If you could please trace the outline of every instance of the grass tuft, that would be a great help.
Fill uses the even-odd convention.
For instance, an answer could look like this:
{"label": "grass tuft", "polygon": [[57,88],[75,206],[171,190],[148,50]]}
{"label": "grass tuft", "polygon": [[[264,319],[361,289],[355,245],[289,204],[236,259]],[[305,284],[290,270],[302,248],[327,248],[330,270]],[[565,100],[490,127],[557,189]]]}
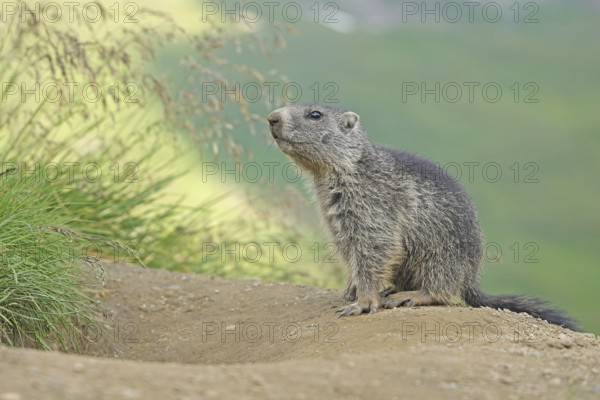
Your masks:
{"label": "grass tuft", "polygon": [[[15,346],[74,349],[86,340],[90,328],[103,326],[100,304],[93,300],[94,290],[104,284],[103,262],[132,262],[150,266],[192,270],[197,265],[209,262],[202,259],[197,237],[233,236],[237,228],[219,223],[214,217],[213,199],[192,208],[167,195],[168,189],[182,174],[184,169],[178,161],[190,153],[200,153],[205,149],[239,159],[245,152],[227,127],[244,123],[252,133],[258,117],[251,113],[246,102],[203,102],[201,93],[183,89],[203,81],[227,81],[227,71],[264,80],[263,74],[248,66],[230,63],[214,55],[217,50],[239,41],[218,24],[210,24],[200,33],[185,32],[167,13],[141,8],[136,15],[137,24],[118,23],[110,8],[104,6],[101,21],[95,24],[82,19],[50,23],[23,4],[19,11],[0,22],[0,99],[2,103],[0,124],[0,342]],[[177,46],[192,51],[180,64],[181,72],[156,73],[151,69],[158,47]],[[97,100],[80,89],[92,85],[103,93]],[[257,39],[258,47],[269,52],[274,49]],[[165,78],[165,74],[179,77],[176,82]]]}

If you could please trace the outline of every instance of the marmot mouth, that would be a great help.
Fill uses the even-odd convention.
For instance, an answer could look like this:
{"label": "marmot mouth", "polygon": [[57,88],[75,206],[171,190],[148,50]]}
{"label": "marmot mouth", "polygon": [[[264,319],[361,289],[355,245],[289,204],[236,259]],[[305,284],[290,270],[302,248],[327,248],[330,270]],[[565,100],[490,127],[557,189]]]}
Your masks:
{"label": "marmot mouth", "polygon": [[289,141],[283,137],[285,136],[283,135],[282,134],[283,129],[277,129],[273,126],[270,126],[269,129],[270,132],[272,137],[276,140],[278,140]]}
{"label": "marmot mouth", "polygon": [[291,145],[297,144],[308,143],[305,141],[298,141],[290,140],[282,136],[278,136],[277,134],[272,134],[273,138],[278,142],[283,142],[287,143]]}
{"label": "marmot mouth", "polygon": [[277,133],[273,128],[274,127],[270,127],[270,129],[269,129],[272,136],[275,140],[292,144],[303,143],[302,141],[296,141],[290,140]]}
{"label": "marmot mouth", "polygon": [[283,142],[292,143],[291,141],[275,133],[272,133],[273,138],[278,142]]}

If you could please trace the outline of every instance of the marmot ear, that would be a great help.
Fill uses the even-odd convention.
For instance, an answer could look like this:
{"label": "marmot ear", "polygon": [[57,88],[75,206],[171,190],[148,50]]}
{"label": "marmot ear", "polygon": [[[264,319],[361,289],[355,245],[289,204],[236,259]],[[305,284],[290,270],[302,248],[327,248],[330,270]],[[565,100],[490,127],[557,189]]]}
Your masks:
{"label": "marmot ear", "polygon": [[348,133],[355,129],[356,126],[358,125],[359,117],[356,113],[349,111],[344,113],[341,117],[341,121],[340,125],[343,132]]}

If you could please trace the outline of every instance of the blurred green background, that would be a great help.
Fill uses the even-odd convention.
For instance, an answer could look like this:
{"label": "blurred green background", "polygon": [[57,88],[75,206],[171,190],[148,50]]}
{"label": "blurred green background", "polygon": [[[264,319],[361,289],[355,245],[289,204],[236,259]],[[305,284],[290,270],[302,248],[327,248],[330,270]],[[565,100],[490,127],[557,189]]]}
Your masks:
{"label": "blurred green background", "polygon": [[[227,47],[222,54],[230,59],[252,64],[262,71],[277,70],[303,91],[299,103],[323,102],[357,111],[373,142],[406,149],[438,162],[463,183],[476,202],[488,245],[488,255],[482,280],[483,288],[490,293],[525,293],[544,297],[579,318],[584,329],[600,333],[599,291],[600,273],[597,263],[600,185],[596,175],[600,169],[600,119],[598,95],[600,87],[600,6],[598,2],[497,2],[483,15],[484,4],[474,10],[471,23],[466,6],[461,7],[462,17],[455,23],[457,9],[438,1],[438,13],[424,14],[421,2],[411,3],[369,0],[318,4],[320,22],[315,24],[314,2],[297,2],[305,13],[301,21],[289,23],[298,33],[286,36],[287,48],[267,58],[255,52],[239,52]],[[237,138],[252,150],[255,162],[288,161],[271,143],[263,125],[263,139],[251,135],[241,126],[236,131]],[[264,15],[260,24],[253,25],[253,34],[261,34],[273,28]],[[424,85],[435,93],[436,83],[440,84],[436,94],[410,94],[405,90]],[[200,4],[185,9],[189,12],[203,13]],[[166,67],[172,54],[170,49],[160,61]],[[502,19],[492,23],[497,8],[502,10]],[[493,102],[496,86],[503,90],[497,101]],[[282,188],[293,184],[279,178],[277,184]],[[324,18],[332,13],[337,22],[326,23]],[[462,88],[462,97],[456,101],[456,87]],[[435,2],[427,2],[427,10],[435,10]],[[467,81],[474,87],[471,102]],[[275,10],[278,23],[286,20]],[[289,10],[288,22],[296,15]],[[492,88],[483,93],[485,84]]]}

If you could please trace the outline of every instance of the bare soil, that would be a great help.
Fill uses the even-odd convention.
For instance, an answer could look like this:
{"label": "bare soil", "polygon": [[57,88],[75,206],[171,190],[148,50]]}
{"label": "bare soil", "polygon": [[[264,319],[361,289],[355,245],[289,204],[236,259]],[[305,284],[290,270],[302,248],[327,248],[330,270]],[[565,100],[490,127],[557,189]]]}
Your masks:
{"label": "bare soil", "polygon": [[77,354],[0,347],[0,400],[51,399],[198,399],[225,398],[278,399],[344,398],[395,399],[448,398],[471,399],[600,399],[600,339],[591,334],[573,332],[524,315],[505,311],[459,307],[429,307],[387,310],[357,317],[336,318],[335,309],[342,304],[341,293],[335,290],[253,280],[236,280],[111,264],[107,269],[107,285],[98,296],[107,309],[107,334],[100,339],[93,328],[87,331],[91,341]]}

